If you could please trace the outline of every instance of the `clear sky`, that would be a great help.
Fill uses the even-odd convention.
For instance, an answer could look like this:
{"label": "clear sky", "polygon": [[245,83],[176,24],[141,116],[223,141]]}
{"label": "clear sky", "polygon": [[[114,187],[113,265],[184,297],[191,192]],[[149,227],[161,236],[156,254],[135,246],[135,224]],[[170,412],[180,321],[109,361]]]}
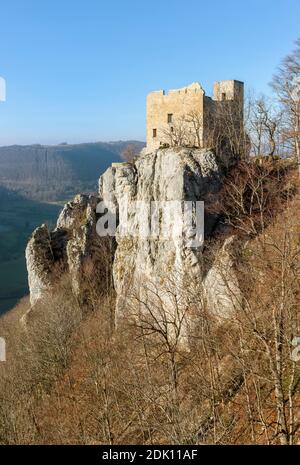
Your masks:
{"label": "clear sky", "polygon": [[247,87],[262,92],[268,92],[268,83],[281,58],[293,48],[293,42],[300,34],[300,0],[138,0],[8,0],[0,2],[0,75],[7,80],[7,101],[0,104],[0,145],[19,143],[58,143],[66,141],[70,143],[102,140],[145,139],[145,98],[148,91],[180,87],[194,81],[199,81],[210,95],[214,80],[236,79],[245,81]]}

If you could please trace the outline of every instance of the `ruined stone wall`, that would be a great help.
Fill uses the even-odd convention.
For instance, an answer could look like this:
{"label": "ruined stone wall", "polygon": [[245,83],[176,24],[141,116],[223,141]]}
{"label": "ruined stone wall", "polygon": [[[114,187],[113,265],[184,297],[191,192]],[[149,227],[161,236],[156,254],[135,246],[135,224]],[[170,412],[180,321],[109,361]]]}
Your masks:
{"label": "ruined stone wall", "polygon": [[[161,143],[169,142],[167,134],[170,130],[170,128],[180,124],[181,119],[187,115],[194,112],[198,114],[200,118],[203,118],[203,105],[204,91],[198,82],[176,90],[170,90],[167,94],[162,90],[150,93],[147,97],[147,149],[152,150],[158,149]],[[172,114],[172,121],[168,123],[168,114]],[[153,137],[153,130],[156,130],[156,137]]]}
{"label": "ruined stone wall", "polygon": [[214,83],[214,90],[213,97],[215,101],[230,100],[240,100],[243,104],[244,92],[244,85],[242,82],[234,80],[225,80],[223,81],[218,81]]}

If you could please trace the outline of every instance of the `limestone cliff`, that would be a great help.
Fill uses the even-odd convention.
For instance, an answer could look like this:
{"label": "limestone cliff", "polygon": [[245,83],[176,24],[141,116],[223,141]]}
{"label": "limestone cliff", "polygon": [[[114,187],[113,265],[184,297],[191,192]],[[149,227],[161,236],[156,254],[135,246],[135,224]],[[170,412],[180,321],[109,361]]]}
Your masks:
{"label": "limestone cliff", "polygon": [[[100,277],[106,271],[107,265],[104,258],[108,243],[96,235],[96,205],[99,200],[97,196],[89,195],[77,195],[73,201],[67,203],[59,216],[56,227],[53,231],[49,231],[47,225],[43,225],[34,231],[26,249],[26,258],[31,304],[33,305],[42,297],[45,292],[52,288],[62,272],[68,272],[71,278],[73,290],[76,295],[80,295],[83,290],[83,284],[87,274],[91,274],[100,281]],[[92,270],[88,265],[92,264]]]}
{"label": "limestone cliff", "polygon": [[[65,206],[53,231],[49,231],[45,225],[35,230],[27,247],[26,254],[31,300],[32,304],[42,297],[44,291],[52,286],[55,267],[59,266],[71,274],[74,292],[81,294],[86,271],[85,263],[92,262],[95,276],[95,285],[101,286],[102,274],[97,272],[104,267],[104,248],[107,255],[107,238],[99,237],[96,230],[97,218],[96,206],[99,200],[114,206],[118,215],[120,205],[126,201],[128,205],[127,225],[131,231],[136,232],[140,224],[140,212],[136,207],[136,202],[203,201],[220,189],[224,172],[224,163],[210,149],[168,148],[149,153],[144,152],[132,163],[113,164],[99,179],[99,197],[79,195]],[[204,274],[202,263],[202,247],[189,247],[184,237],[163,239],[160,235],[153,237],[141,237],[136,234],[131,235],[121,234],[121,223],[116,230],[116,251],[112,239],[109,250],[114,253],[113,268],[113,279],[117,298],[116,313],[117,319],[127,315],[132,307],[132,297],[138,295],[143,302],[149,298],[149,293],[142,291],[146,288],[171,310],[174,304],[170,298],[170,282],[180,294],[187,280],[203,287],[203,294],[218,315],[229,311],[229,301],[225,294],[227,286],[226,279],[234,282],[234,289],[238,293],[238,286],[232,270],[226,278],[218,271],[216,262],[210,272]],[[205,219],[205,238],[209,236],[217,218],[206,214]],[[232,269],[229,255],[225,253],[225,248],[221,256],[222,266]],[[143,217],[147,223],[150,218],[144,210]],[[218,297],[214,294],[214,289],[218,289]],[[152,300],[151,305],[157,304]]]}

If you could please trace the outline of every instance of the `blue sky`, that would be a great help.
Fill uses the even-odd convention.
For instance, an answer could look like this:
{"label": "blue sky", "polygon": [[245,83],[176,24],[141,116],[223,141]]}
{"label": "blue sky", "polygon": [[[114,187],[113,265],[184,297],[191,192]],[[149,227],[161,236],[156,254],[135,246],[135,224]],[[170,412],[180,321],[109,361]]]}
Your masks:
{"label": "blue sky", "polygon": [[0,145],[19,143],[59,143],[65,141],[72,143],[101,140],[145,139],[145,98],[148,91],[179,87],[198,80],[210,95],[214,80],[237,79],[245,81],[247,88],[268,93],[268,83],[281,58],[293,48],[293,42],[300,34],[300,0],[213,0],[190,0],[185,2],[176,0],[114,0],[109,1],[95,0],[2,0],[0,4],[0,73],[7,81],[7,101],[0,104]]}

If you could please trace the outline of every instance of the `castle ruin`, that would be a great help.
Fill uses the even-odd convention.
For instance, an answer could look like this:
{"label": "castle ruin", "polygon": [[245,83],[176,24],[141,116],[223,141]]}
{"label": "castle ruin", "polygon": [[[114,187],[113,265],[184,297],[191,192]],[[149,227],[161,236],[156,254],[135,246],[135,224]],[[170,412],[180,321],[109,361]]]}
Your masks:
{"label": "castle ruin", "polygon": [[216,130],[216,120],[219,126],[221,119],[229,121],[235,132],[242,133],[243,126],[244,83],[236,80],[215,81],[212,98],[206,95],[204,89],[197,81],[183,88],[168,91],[167,93],[163,90],[155,91],[148,94],[146,107],[147,117],[147,148],[150,152],[165,144],[172,145],[187,145],[201,148],[211,146],[212,133]]}

